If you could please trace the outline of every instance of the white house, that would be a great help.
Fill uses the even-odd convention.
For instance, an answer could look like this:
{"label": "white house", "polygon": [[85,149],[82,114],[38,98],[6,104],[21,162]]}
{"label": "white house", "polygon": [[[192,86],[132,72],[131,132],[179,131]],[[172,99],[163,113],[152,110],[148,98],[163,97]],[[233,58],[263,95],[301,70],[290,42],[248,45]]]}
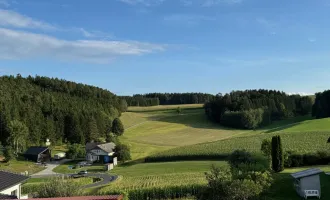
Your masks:
{"label": "white house", "polygon": [[0,171],[0,199],[3,198],[9,199],[13,198],[20,199],[25,199],[21,194],[21,184],[27,180],[29,179],[29,177],[18,174],[13,173],[4,171]]}
{"label": "white house", "polygon": [[86,160],[92,162],[110,163],[113,162],[113,159],[115,147],[116,145],[113,143],[105,143],[101,144],[95,143],[87,143],[86,146]]}

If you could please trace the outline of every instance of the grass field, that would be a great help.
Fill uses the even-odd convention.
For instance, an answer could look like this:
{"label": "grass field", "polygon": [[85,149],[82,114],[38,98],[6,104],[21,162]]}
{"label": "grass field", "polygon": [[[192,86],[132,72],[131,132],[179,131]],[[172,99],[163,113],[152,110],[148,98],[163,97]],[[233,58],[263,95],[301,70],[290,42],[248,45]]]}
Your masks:
{"label": "grass field", "polygon": [[33,162],[25,161],[19,161],[13,160],[8,163],[0,162],[0,170],[3,170],[12,172],[19,173],[27,171],[30,173],[28,174],[33,174],[38,172],[44,169],[44,167],[37,165]]}
{"label": "grass field", "polygon": [[100,164],[100,165],[95,164],[91,166],[88,166],[76,169],[69,169],[69,166],[76,166],[77,163],[81,161],[70,161],[72,162],[67,162],[56,167],[53,171],[57,173],[66,174],[74,174],[80,172],[78,171],[86,170],[90,173],[100,172],[104,172],[104,165]]}
{"label": "grass field", "polygon": [[161,187],[166,186],[170,186],[192,184],[198,183],[202,184],[206,183],[206,181],[204,173],[209,171],[212,164],[219,166],[227,166],[227,162],[215,161],[208,161],[204,162],[198,161],[188,161],[186,162],[158,163],[144,163],[128,166],[117,167],[110,173],[115,174],[120,176],[119,180],[104,187],[99,190],[100,193],[113,190],[129,190],[139,188]]}
{"label": "grass field", "polygon": [[133,112],[145,112],[152,111],[167,110],[171,110],[175,109],[179,107],[182,109],[189,109],[202,108],[204,104],[183,104],[181,105],[162,105],[154,106],[144,107],[140,107],[136,106],[128,107],[128,111]]}

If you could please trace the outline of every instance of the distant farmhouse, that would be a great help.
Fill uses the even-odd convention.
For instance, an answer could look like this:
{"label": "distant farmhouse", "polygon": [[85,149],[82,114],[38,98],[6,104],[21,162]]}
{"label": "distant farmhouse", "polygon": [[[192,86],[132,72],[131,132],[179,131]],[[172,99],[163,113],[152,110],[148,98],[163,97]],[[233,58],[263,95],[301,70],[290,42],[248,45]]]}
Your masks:
{"label": "distant farmhouse", "polygon": [[87,143],[86,146],[86,160],[92,162],[98,162],[106,164],[111,163],[117,164],[117,160],[118,159],[114,158],[115,149],[116,145],[115,144],[111,142],[112,143]]}
{"label": "distant farmhouse", "polygon": [[[23,199],[23,195],[22,197],[21,192],[21,184],[28,180],[30,178],[29,177],[18,174],[8,172],[4,171],[0,171],[0,199]],[[27,197],[24,198],[25,200]]]}

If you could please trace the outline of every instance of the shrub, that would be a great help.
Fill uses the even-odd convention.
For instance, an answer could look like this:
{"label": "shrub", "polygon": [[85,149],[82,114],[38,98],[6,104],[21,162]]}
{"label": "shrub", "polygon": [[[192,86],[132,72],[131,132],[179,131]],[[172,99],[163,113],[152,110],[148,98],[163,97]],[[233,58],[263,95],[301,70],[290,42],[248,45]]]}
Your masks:
{"label": "shrub", "polygon": [[123,135],[124,131],[124,127],[120,119],[119,118],[115,118],[112,124],[112,131],[115,135],[119,136]]}
{"label": "shrub", "polygon": [[319,165],[324,165],[330,163],[330,152],[326,151],[318,151],[317,153],[299,154],[291,152],[286,152],[285,165],[287,167],[298,167],[302,166]]}
{"label": "shrub", "polygon": [[253,162],[253,159],[251,154],[245,150],[236,150],[229,156],[229,160],[228,161],[232,168],[236,168],[237,167],[241,164],[248,164]]}
{"label": "shrub", "polygon": [[13,148],[10,146],[6,146],[8,147],[5,147],[4,153],[5,161],[8,162],[12,160],[15,160],[16,157],[15,157]]}
{"label": "shrub", "polygon": [[87,155],[86,154],[85,146],[84,146],[80,144],[71,144],[73,145],[68,145],[68,151],[66,153],[67,158],[74,159],[79,158],[83,158]]}
{"label": "shrub", "polygon": [[281,142],[281,137],[279,136],[273,136],[272,139],[272,169],[276,172],[280,172],[284,170],[284,157],[283,150]]}
{"label": "shrub", "polygon": [[116,155],[120,161],[124,162],[130,160],[131,160],[130,150],[129,146],[128,146],[124,144],[118,143],[117,145],[116,143],[116,147],[115,149]]}
{"label": "shrub", "polygon": [[59,177],[57,177],[52,179],[46,183],[39,185],[39,187],[37,190],[37,194],[38,198],[43,198],[62,197],[67,197],[78,196],[81,194],[81,190],[79,184],[75,184],[72,179],[66,179]]}

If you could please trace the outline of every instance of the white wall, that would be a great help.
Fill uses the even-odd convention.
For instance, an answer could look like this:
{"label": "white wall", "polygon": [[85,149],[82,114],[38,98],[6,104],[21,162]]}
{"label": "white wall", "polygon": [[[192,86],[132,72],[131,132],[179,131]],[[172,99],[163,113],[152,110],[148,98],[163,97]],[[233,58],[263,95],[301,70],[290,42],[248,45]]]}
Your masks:
{"label": "white wall", "polygon": [[21,184],[17,184],[19,185],[16,185],[12,187],[2,191],[0,191],[1,194],[11,195],[11,192],[15,190],[17,190],[17,198],[20,199],[21,197]]}

